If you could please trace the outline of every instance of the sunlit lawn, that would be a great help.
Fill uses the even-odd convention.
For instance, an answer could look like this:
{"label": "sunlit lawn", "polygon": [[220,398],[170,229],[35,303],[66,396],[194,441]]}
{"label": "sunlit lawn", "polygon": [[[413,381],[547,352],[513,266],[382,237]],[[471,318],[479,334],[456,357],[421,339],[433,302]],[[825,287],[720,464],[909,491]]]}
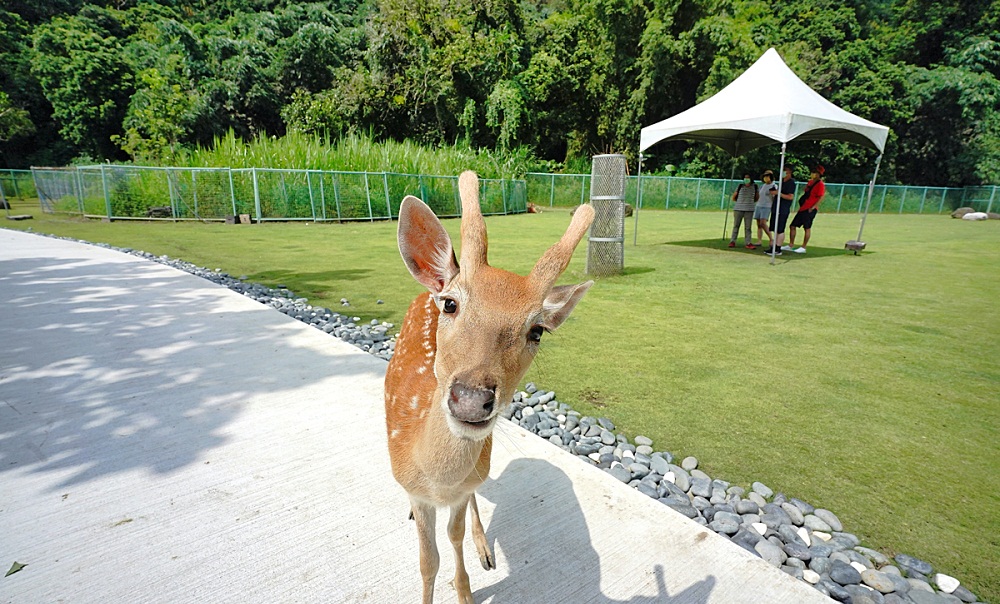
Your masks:
{"label": "sunlit lawn", "polygon": [[[547,337],[529,377],[583,413],[610,417],[625,433],[651,436],[656,448],[698,457],[708,474],[745,486],[755,480],[834,512],[869,546],[889,554],[907,553],[930,561],[937,570],[957,577],[983,599],[1000,600],[1000,302],[1000,221],[972,223],[942,216],[878,215],[869,217],[864,236],[870,250],[858,257],[843,251],[843,242],[857,237],[858,215],[820,215],[808,255],[785,254],[772,266],[763,253],[724,248],[721,213],[647,211],[640,216],[638,246],[632,246],[633,221],[627,221],[626,275],[601,279],[558,332]],[[226,225],[193,223],[105,223],[39,216],[31,221],[2,223],[9,228],[27,228],[165,254],[263,283],[284,285],[312,301],[341,311],[340,298],[351,300],[350,313],[398,323],[419,287],[406,273],[395,247],[395,223]],[[543,214],[488,218],[492,264],[524,274],[569,223],[568,210],[557,209]],[[585,253],[581,246],[563,281],[584,281]],[[445,222],[457,240],[458,221]],[[31,209],[15,203],[15,214]]]}

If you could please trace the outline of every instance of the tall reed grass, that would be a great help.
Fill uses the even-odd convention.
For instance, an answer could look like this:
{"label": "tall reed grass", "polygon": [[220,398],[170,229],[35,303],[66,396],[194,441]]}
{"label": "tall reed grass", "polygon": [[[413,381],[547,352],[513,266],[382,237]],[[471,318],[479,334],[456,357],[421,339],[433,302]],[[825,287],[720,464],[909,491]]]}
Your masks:
{"label": "tall reed grass", "polygon": [[536,159],[530,149],[524,147],[505,152],[475,149],[461,144],[445,147],[424,147],[409,141],[377,141],[367,135],[354,133],[332,141],[308,134],[291,132],[280,138],[264,137],[245,142],[231,131],[224,136],[217,137],[211,146],[179,151],[163,160],[163,164],[181,167],[212,167],[302,169],[354,172],[382,172],[406,174],[455,175],[465,170],[473,169],[483,178],[523,178],[524,174],[550,167]]}

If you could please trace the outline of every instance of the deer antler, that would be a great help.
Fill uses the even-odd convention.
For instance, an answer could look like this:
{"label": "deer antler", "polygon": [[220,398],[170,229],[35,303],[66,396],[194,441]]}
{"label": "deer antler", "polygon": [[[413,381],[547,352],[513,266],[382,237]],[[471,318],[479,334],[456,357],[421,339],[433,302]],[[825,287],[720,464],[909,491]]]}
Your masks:
{"label": "deer antler", "polygon": [[480,209],[479,188],[479,179],[473,171],[466,171],[459,176],[459,187],[462,206],[461,238],[462,242],[460,264],[461,271],[467,275],[473,273],[477,267],[488,265],[487,254],[487,234],[485,222]]}
{"label": "deer antler", "polygon": [[548,249],[538,261],[530,273],[529,278],[541,292],[549,290],[558,278],[565,270],[577,245],[586,233],[594,219],[595,213],[591,205],[580,205],[574,215],[573,220],[560,240]]}

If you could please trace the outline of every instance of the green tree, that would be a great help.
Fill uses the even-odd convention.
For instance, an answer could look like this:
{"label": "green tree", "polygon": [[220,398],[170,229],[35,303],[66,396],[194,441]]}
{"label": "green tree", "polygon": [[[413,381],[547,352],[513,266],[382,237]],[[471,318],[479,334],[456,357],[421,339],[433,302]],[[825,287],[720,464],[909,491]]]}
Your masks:
{"label": "green tree", "polygon": [[123,150],[136,160],[155,160],[173,153],[187,133],[194,101],[190,94],[184,92],[179,84],[171,84],[157,68],[149,68],[137,74],[137,90],[133,95],[124,121],[125,135],[112,135],[112,140],[121,146]]}
{"label": "green tree", "polygon": [[101,158],[116,157],[116,149],[110,137],[121,132],[121,124],[133,91],[131,74],[122,54],[122,28],[116,12],[89,6],[73,17],[58,17],[36,29],[33,36],[34,56],[32,72],[38,79],[46,97],[53,107],[53,116],[63,136],[82,150]]}
{"label": "green tree", "polygon": [[30,119],[29,113],[24,109],[14,106],[6,93],[0,91],[0,143],[4,143],[15,137],[24,136],[35,132],[35,126]]}

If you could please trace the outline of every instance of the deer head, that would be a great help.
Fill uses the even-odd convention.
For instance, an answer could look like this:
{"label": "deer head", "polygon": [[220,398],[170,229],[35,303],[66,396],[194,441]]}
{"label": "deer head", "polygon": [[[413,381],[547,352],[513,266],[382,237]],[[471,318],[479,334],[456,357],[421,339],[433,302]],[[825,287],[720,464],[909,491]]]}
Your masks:
{"label": "deer head", "polygon": [[591,206],[583,206],[577,212],[563,237],[542,256],[527,277],[491,267],[488,262],[486,225],[480,210],[478,177],[472,172],[464,172],[459,179],[462,206],[461,241],[461,262],[457,262],[449,236],[430,208],[414,196],[407,196],[400,206],[398,235],[399,249],[407,267],[416,280],[427,287],[438,312],[434,369],[440,400],[449,429],[456,437],[480,441],[490,433],[502,408],[508,404],[537,351],[543,335],[560,327],[594,281],[573,285],[555,286],[555,281],[566,268],[575,248],[590,226],[594,214]]}

